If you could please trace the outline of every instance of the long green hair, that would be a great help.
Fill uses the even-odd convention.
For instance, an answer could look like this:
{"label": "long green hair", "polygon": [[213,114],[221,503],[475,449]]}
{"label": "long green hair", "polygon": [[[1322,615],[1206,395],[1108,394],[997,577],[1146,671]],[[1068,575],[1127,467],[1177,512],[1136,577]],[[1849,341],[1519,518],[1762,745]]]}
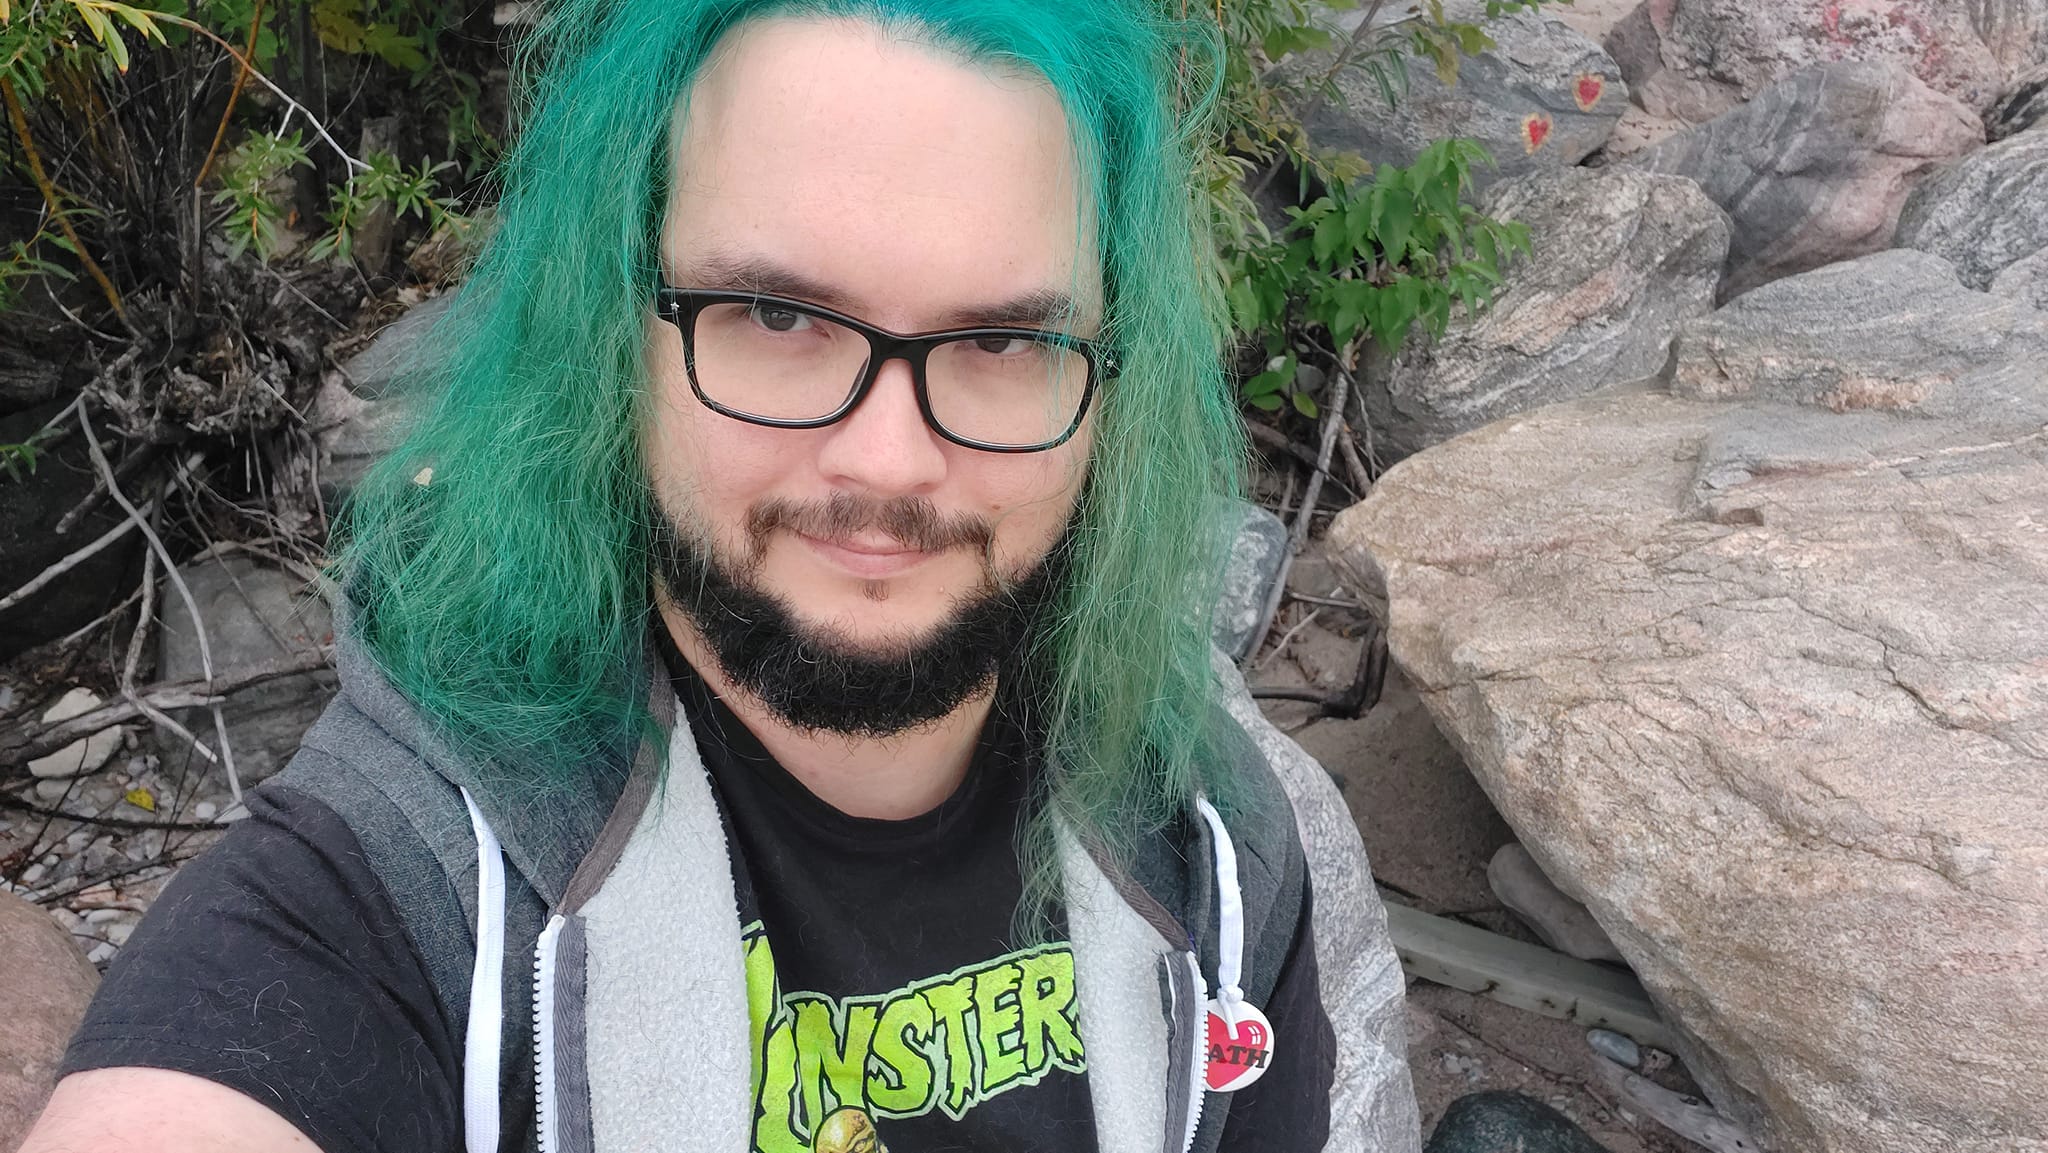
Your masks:
{"label": "long green hair", "polygon": [[[1228,809],[1235,790],[1214,753],[1208,609],[1222,561],[1217,498],[1235,493],[1245,450],[1202,287],[1208,259],[1188,158],[1187,75],[1208,73],[1214,39],[1159,16],[1149,0],[557,0],[525,50],[531,104],[504,168],[495,231],[414,374],[422,402],[406,440],[366,478],[346,514],[340,568],[353,594],[355,628],[385,673],[454,746],[497,767],[507,787],[540,791],[615,758],[622,737],[646,730],[641,666],[649,623],[652,504],[639,433],[652,408],[642,366],[643,323],[656,279],[658,226],[670,183],[669,116],[722,36],[744,21],[772,15],[850,16],[902,29],[966,58],[1042,74],[1063,101],[1093,212],[1107,299],[1103,337],[1117,349],[1121,374],[1100,390],[1090,471],[1072,531],[1068,578],[1040,641],[1046,806],[1116,855],[1184,811],[1197,788]],[[1022,843],[1033,893],[1050,892],[1050,819],[1034,822]]]}

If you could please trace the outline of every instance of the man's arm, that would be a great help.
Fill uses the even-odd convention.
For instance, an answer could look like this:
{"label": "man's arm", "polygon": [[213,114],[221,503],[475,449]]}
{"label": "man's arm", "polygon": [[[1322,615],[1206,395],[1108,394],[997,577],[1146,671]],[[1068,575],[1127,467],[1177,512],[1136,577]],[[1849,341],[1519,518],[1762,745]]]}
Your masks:
{"label": "man's arm", "polygon": [[25,1147],[33,1153],[124,1153],[129,1150],[258,1152],[321,1149],[326,1153],[421,1153],[460,1146],[460,1039],[442,1014],[431,983],[390,900],[347,826],[326,806],[302,793],[269,787],[250,795],[251,815],[173,880],[110,967],[62,1063],[59,1087]]}
{"label": "man's arm", "polygon": [[18,1153],[312,1153],[317,1147],[288,1120],[241,1093],[194,1075],[161,1069],[122,1067],[74,1073],[62,1080]]}

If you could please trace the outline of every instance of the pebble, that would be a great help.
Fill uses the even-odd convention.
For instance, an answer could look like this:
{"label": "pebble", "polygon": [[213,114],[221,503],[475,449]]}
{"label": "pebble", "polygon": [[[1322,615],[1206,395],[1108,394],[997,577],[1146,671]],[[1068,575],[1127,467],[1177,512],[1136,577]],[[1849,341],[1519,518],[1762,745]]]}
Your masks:
{"label": "pebble", "polygon": [[137,926],[135,920],[124,920],[110,924],[106,929],[106,938],[108,942],[116,946],[125,945]]}
{"label": "pebble", "polygon": [[48,873],[48,867],[40,862],[38,862],[29,866],[21,875],[20,880],[23,885],[32,886],[38,884]]}
{"label": "pebble", "polygon": [[218,811],[218,807],[212,801],[200,801],[195,807],[194,812],[197,819],[201,821],[210,821],[214,819]]}
{"label": "pebble", "polygon": [[119,920],[125,915],[125,911],[115,908],[97,908],[87,911],[84,915],[84,919],[87,924],[96,926],[108,924]]}
{"label": "pebble", "polygon": [[1642,1061],[1642,1052],[1637,1043],[1626,1036],[1609,1030],[1596,1028],[1588,1031],[1587,1040],[1592,1049],[1603,1057],[1632,1069],[1638,1067]]}
{"label": "pebble", "polygon": [[39,779],[33,789],[37,802],[46,806],[58,804],[69,792],[72,782],[62,779]]}
{"label": "pebble", "polygon": [[117,946],[107,942],[102,941],[92,946],[87,955],[87,960],[94,965],[101,965],[111,960],[118,950]]}
{"label": "pebble", "polygon": [[52,916],[65,931],[75,935],[86,933],[88,924],[78,914],[67,908],[56,906],[49,910]]}

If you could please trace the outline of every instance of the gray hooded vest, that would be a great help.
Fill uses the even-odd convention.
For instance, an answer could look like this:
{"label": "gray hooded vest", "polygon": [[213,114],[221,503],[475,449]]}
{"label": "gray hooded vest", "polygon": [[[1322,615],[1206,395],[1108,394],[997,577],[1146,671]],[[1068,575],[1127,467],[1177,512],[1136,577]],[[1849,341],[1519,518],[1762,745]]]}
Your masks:
{"label": "gray hooded vest", "polygon": [[[349,636],[336,646],[342,689],[276,783],[316,797],[343,818],[389,894],[432,981],[443,1016],[464,1039],[464,1120],[468,1153],[508,1150],[542,1153],[738,1153],[750,1147],[755,1105],[741,927],[724,831],[688,724],[666,699],[667,771],[649,748],[627,769],[600,770],[545,798],[507,796],[483,786],[474,765],[451,753]],[[1063,895],[1101,1153],[1214,1153],[1227,1103],[1203,1087],[1207,1003],[1233,986],[1254,1006],[1266,1002],[1295,935],[1306,873],[1292,809],[1253,743],[1225,718],[1249,800],[1227,825],[1204,803],[1120,868],[1067,837],[1062,855]]]}

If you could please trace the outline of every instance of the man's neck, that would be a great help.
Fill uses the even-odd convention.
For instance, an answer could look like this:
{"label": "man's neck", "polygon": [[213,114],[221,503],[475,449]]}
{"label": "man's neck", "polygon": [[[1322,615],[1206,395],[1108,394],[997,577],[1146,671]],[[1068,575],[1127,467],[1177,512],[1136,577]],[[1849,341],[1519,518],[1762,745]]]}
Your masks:
{"label": "man's neck", "polygon": [[687,616],[664,599],[659,614],[678,649],[709,687],[785,769],[817,797],[848,816],[900,820],[928,813],[953,793],[964,779],[993,700],[993,689],[976,694],[952,712],[925,726],[886,737],[860,737],[796,728],[767,708],[757,697],[732,681]]}

